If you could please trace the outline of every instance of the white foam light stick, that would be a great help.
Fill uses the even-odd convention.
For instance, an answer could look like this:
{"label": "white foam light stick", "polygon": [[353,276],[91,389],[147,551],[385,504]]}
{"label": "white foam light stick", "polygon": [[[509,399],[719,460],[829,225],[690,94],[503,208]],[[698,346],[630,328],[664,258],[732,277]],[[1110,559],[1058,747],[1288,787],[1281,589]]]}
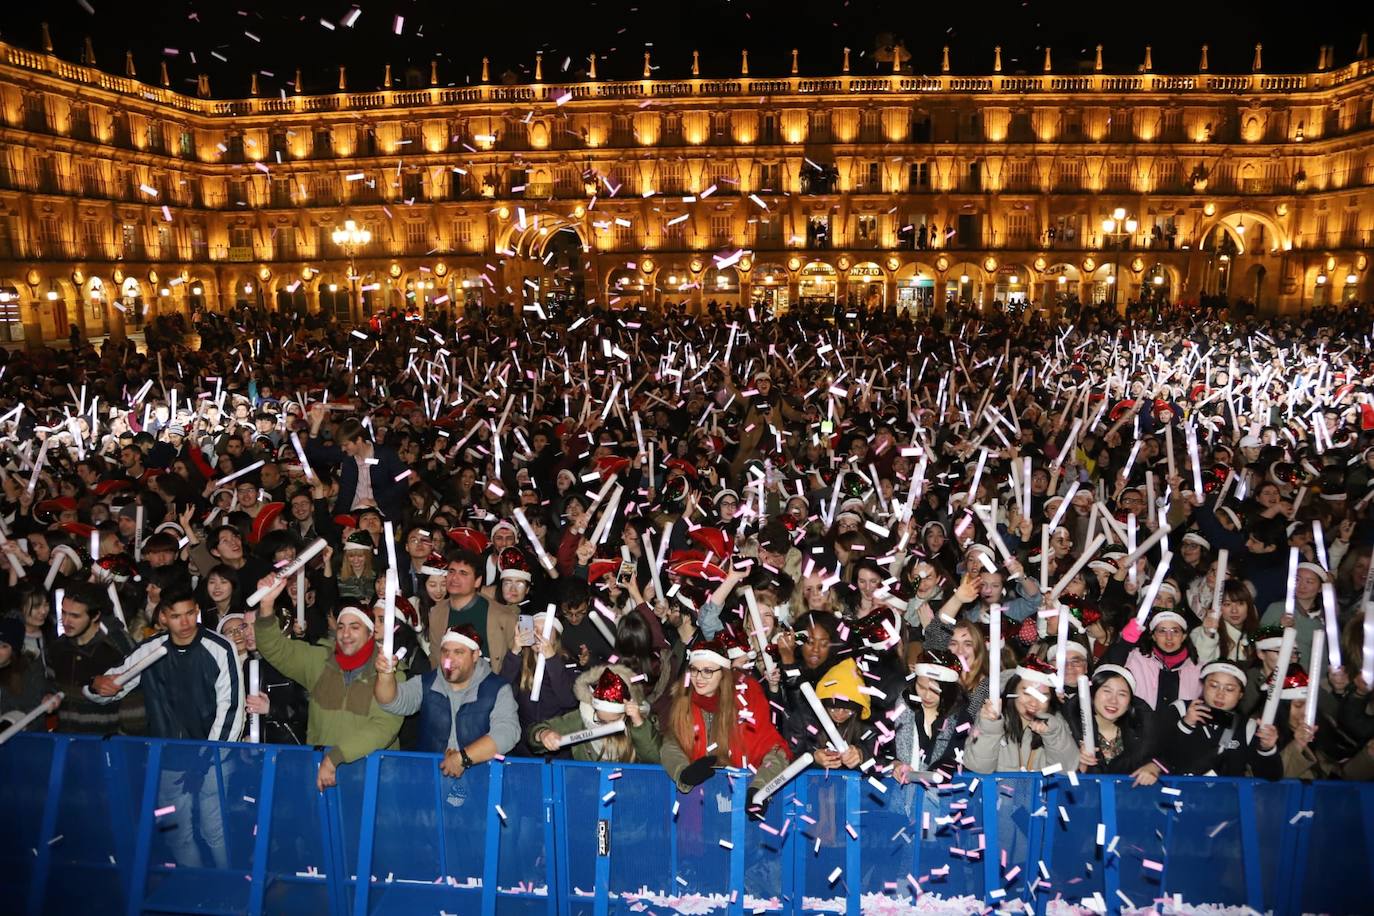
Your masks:
{"label": "white foam light stick", "polygon": [[383,655],[389,659],[394,658],[394,638],[396,607],[396,597],[398,590],[398,582],[395,568],[391,568],[386,571],[384,601],[384,618]]}
{"label": "white foam light stick", "polygon": [[989,647],[989,699],[993,702],[994,708],[1001,710],[1000,685],[1002,639],[1001,630],[1002,605],[994,604],[989,610],[989,628],[990,632]]}
{"label": "white foam light stick", "polygon": [[[257,695],[261,692],[260,677],[260,662],[257,658],[249,660],[249,695]],[[260,716],[256,714],[249,714],[249,743],[261,743],[261,729]]]}
{"label": "white foam light stick", "polygon": [[1137,546],[1121,563],[1128,565],[1133,564],[1152,548],[1172,530],[1166,522],[1161,522],[1157,530]]}
{"label": "white foam light stick", "polygon": [[1291,547],[1288,568],[1284,613],[1291,619],[1295,612],[1295,596],[1296,574],[1300,558],[1298,547]]}
{"label": "white foam light stick", "polygon": [[1082,748],[1091,753],[1095,752],[1094,715],[1091,693],[1090,682],[1087,675],[1080,675],[1077,680],[1078,692],[1078,699],[1081,715],[1083,735]]}
{"label": "white foam light stick", "polygon": [[814,761],[813,755],[809,752],[804,752],[790,763],[783,771],[763,785],[753,796],[753,804],[760,804],[775,793],[811,765]]}
{"label": "white foam light stick", "polygon": [[746,586],[742,590],[745,598],[750,616],[759,645],[759,651],[762,657],[766,673],[770,675],[777,666],[767,651],[768,640],[753,588]]}
{"label": "white foam light stick", "polygon": [[1071,626],[1070,621],[1071,615],[1069,610],[1066,606],[1058,605],[1057,612],[1056,672],[1058,687],[1062,694],[1067,692],[1067,686],[1065,678],[1066,673],[1068,637]]}
{"label": "white foam light stick", "polygon": [[1029,456],[1023,459],[1022,468],[1022,482],[1024,506],[1022,510],[1022,515],[1028,519],[1031,515],[1032,509],[1031,492],[1032,460]]}
{"label": "white foam light stick", "polygon": [[46,438],[41,445],[38,455],[35,460],[33,471],[27,486],[27,491],[31,494],[35,492],[37,482],[43,466],[46,453],[52,442],[52,438]]}
{"label": "white foam light stick", "polygon": [[307,479],[312,480],[316,479],[312,468],[306,456],[305,451],[299,439],[298,433],[292,431],[290,438],[295,451],[302,465],[303,470]]}
{"label": "white foam light stick", "polygon": [[1210,611],[1207,619],[1212,621],[1211,626],[1215,629],[1219,624],[1220,616],[1229,557],[1229,548],[1219,548],[1215,576],[1215,587]]}
{"label": "white foam light stick", "polygon": [[1188,427],[1187,441],[1194,485],[1194,493],[1202,498],[1203,492],[1197,434],[1195,427]]}
{"label": "white foam light stick", "polygon": [[1324,583],[1322,587],[1326,642],[1329,670],[1333,671],[1343,668],[1343,662],[1339,640],[1339,632],[1336,613],[1337,604],[1334,584]]}
{"label": "white foam light stick", "polygon": [[265,460],[260,460],[241,469],[214,481],[214,488],[218,488],[229,482],[246,475],[256,470],[265,464]]}
{"label": "white foam light stick", "polygon": [[1361,675],[1367,685],[1374,684],[1374,614],[1370,610],[1369,605],[1366,605],[1363,634]]}
{"label": "white foam light stick", "polygon": [[1105,535],[1099,534],[1087,545],[1074,564],[1055,586],[1048,596],[1049,600],[1056,600],[1073,579],[1093,558],[1098,550],[1105,541]]}
{"label": "white foam light stick", "polygon": [[[666,600],[663,594],[659,565],[655,562],[650,564],[655,600]],[[657,555],[653,549],[649,532],[646,525],[646,529],[641,535],[641,541],[644,556],[652,560],[657,560]]]}
{"label": "white foam light stick", "polygon": [[298,626],[304,631],[305,627],[306,607],[306,574],[304,568],[302,568],[296,572],[296,621]]}
{"label": "white foam light stick", "polygon": [[835,724],[823,706],[810,683],[803,681],[800,690],[826,733],[833,750],[837,753],[842,754],[848,750],[848,744],[841,738]]}
{"label": "white foam light stick", "polygon": [[586,729],[560,736],[559,741],[559,748],[624,732],[626,727],[624,718],[616,721],[605,723]]}
{"label": "white foam light stick", "polygon": [[611,522],[618,512],[620,499],[624,491],[618,484],[607,501],[597,525],[592,534],[591,543],[596,544],[602,543],[608,534]]}
{"label": "white foam light stick", "polygon": [[[5,552],[5,555],[11,567],[15,572],[17,579],[23,579],[26,575],[26,570],[15,554],[10,552]],[[8,541],[2,531],[0,534],[0,546],[3,546]]]}
{"label": "white foam light stick", "polygon": [[134,554],[135,563],[141,562],[142,556],[142,548],[144,524],[144,506],[140,503],[135,505],[135,521]]}
{"label": "white foam light stick", "polygon": [[18,734],[25,730],[35,720],[56,710],[65,697],[64,693],[58,692],[45,700],[32,710],[25,714],[2,732],[0,732],[0,745],[2,745]]}
{"label": "white foam light stick", "polygon": [[125,671],[113,677],[115,684],[121,688],[144,670],[157,662],[168,653],[167,645],[165,641],[141,658],[131,667]]}
{"label": "white foam light stick", "polygon": [[1284,630],[1277,663],[1263,711],[1261,720],[1263,725],[1272,725],[1275,720],[1283,686],[1296,641],[1297,632],[1295,627],[1290,626]]}
{"label": "white foam light stick", "polygon": [[1176,462],[1174,453],[1173,440],[1173,427],[1172,422],[1165,424],[1166,455],[1169,477],[1172,478],[1177,476]]}
{"label": "white foam light stick", "polygon": [[1052,470],[1057,471],[1070,453],[1074,446],[1083,422],[1082,418],[1075,418],[1068,437],[1063,446],[1057,454],[1051,466]]}
{"label": "white foam light stick", "polygon": [[[533,684],[530,693],[531,702],[537,703],[540,698],[547,659],[542,652],[536,652],[536,661]],[[550,602],[546,609],[541,634],[542,639],[546,644],[551,637],[556,611],[556,605]]]}
{"label": "white foam light stick", "polygon": [[[293,561],[277,573],[279,578],[286,579],[295,574],[327,546],[327,541],[320,537],[306,547]],[[250,608],[256,607],[271,587],[259,587],[249,598],[247,603]]]}
{"label": "white foam light stick", "polygon": [[1311,645],[1309,656],[1309,680],[1304,715],[1305,724],[1310,727],[1316,725],[1316,718],[1320,685],[1322,658],[1325,640],[1325,633],[1321,630],[1313,630]]}
{"label": "white foam light stick", "polygon": [[540,564],[544,566],[547,571],[553,572],[555,563],[549,556],[533,530],[522,508],[517,507],[513,510],[513,514],[522,530],[531,543]]}
{"label": "white foam light stick", "polygon": [[120,599],[114,582],[110,582],[107,587],[107,591],[110,598],[113,611],[118,620],[127,627],[127,622],[122,607],[122,603]]}
{"label": "white foam light stick", "polygon": [[1166,557],[1156,569],[1147,589],[1144,600],[1137,612],[1135,619],[1138,625],[1143,627],[1145,622],[1153,608],[1153,604],[1168,570],[1168,561],[1171,557]]}

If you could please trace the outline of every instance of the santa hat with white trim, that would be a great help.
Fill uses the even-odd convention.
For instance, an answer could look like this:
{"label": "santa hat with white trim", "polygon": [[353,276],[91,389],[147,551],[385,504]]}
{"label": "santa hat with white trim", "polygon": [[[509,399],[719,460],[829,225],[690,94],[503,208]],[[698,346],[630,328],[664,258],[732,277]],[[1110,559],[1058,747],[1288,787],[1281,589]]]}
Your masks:
{"label": "santa hat with white trim", "polygon": [[481,639],[475,628],[470,624],[460,624],[448,629],[444,634],[441,640],[441,646],[454,645],[480,653],[482,650]]}

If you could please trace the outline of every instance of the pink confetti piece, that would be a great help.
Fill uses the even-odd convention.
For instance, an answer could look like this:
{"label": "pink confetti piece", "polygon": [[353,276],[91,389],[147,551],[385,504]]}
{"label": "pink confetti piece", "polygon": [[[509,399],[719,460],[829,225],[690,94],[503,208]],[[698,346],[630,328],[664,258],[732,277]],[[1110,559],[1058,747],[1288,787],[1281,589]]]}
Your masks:
{"label": "pink confetti piece", "polygon": [[154,818],[160,818],[175,812],[176,808],[175,805],[171,805],[154,810]]}
{"label": "pink confetti piece", "polygon": [[1145,859],[1142,863],[1143,867],[1158,872],[1162,872],[1164,867],[1163,864],[1153,860]]}

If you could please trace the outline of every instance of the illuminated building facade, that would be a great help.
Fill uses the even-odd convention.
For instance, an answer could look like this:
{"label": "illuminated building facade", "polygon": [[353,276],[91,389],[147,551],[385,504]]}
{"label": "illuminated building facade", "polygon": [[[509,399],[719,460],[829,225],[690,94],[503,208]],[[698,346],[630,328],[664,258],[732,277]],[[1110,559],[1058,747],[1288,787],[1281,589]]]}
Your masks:
{"label": "illuminated building facade", "polygon": [[157,314],[251,306],[330,312],[347,322],[386,306],[452,308],[573,294],[612,305],[722,302],[789,308],[845,302],[927,309],[953,298],[987,308],[1014,302],[1128,301],[1145,295],[1187,301],[1218,293],[1255,300],[1261,311],[1291,312],[1374,296],[1368,255],[1374,230],[1374,63],[1362,52],[1339,67],[1327,48],[1309,74],[1266,74],[1257,48],[1253,74],[1211,74],[1204,54],[1194,75],[1155,74],[1148,55],[1131,75],[1107,74],[1098,61],[1069,74],[1056,72],[1047,54],[1042,74],[1002,73],[999,52],[986,76],[955,75],[946,56],[933,74],[851,75],[846,51],[839,76],[791,76],[750,76],[746,54],[737,77],[660,79],[626,81],[585,80],[545,83],[540,62],[532,84],[444,87],[431,67],[427,87],[393,87],[389,67],[378,91],[352,91],[341,67],[337,92],[219,100],[202,77],[196,96],[145,82],[58,58],[0,43],[0,339],[63,339],[74,324],[87,336],[117,335]]}

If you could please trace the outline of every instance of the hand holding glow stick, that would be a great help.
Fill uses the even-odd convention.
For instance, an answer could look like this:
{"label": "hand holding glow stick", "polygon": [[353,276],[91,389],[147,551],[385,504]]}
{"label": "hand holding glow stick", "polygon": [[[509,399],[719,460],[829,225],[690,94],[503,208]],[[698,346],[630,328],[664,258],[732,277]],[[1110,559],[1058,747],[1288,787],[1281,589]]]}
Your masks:
{"label": "hand holding glow stick", "polygon": [[800,688],[801,693],[806,700],[825,731],[833,750],[837,753],[842,754],[848,750],[848,744],[841,738],[835,724],[817,696],[814,689],[810,683],[803,681]]}
{"label": "hand holding glow stick", "polygon": [[531,544],[541,565],[549,572],[553,572],[556,564],[554,560],[550,558],[545,549],[533,530],[522,508],[516,507],[513,512],[514,517]]}
{"label": "hand holding glow stick", "polygon": [[1305,724],[1310,727],[1316,725],[1316,719],[1320,687],[1321,669],[1325,638],[1325,633],[1321,630],[1313,630],[1311,645],[1309,656],[1309,680],[1304,715]]}
{"label": "hand holding glow stick", "polygon": [[0,745],[4,744],[16,735],[22,732],[34,721],[56,710],[65,698],[65,693],[59,692],[49,697],[32,710],[25,714],[2,732],[0,732]]}
{"label": "hand holding glow stick", "polygon": [[767,650],[768,646],[768,639],[757,603],[753,588],[746,586],[742,590],[745,598],[753,627],[759,646],[759,651],[763,661],[766,673],[771,675],[776,665]]}
{"label": "hand holding glow stick", "polygon": [[113,676],[114,683],[121,688],[131,680],[139,675],[146,669],[164,657],[168,652],[167,645],[165,641],[139,659],[135,664],[125,671]]}
{"label": "hand holding glow stick", "polygon": [[384,613],[383,655],[388,658],[394,658],[394,639],[396,608],[396,597],[399,590],[397,576],[395,568],[390,568],[385,573]]}
{"label": "hand holding glow stick", "polygon": [[624,732],[627,724],[623,718],[612,722],[605,723],[586,729],[559,736],[559,748]]}
{"label": "hand holding glow stick", "polygon": [[1002,639],[1001,630],[1002,606],[995,603],[988,611],[990,635],[989,644],[989,669],[988,680],[989,698],[996,709],[1001,710],[1000,682],[1002,655]]}
{"label": "hand holding glow stick", "polygon": [[[537,703],[540,698],[547,659],[542,652],[537,651],[533,685],[530,692],[531,702]],[[556,611],[556,605],[552,603],[547,605],[541,630],[541,638],[543,642],[547,643],[551,637]]]}
{"label": "hand holding glow stick", "polygon": [[1333,671],[1342,669],[1343,663],[1339,639],[1339,632],[1336,614],[1337,603],[1334,584],[1325,582],[1322,587],[1326,643],[1329,669]]}
{"label": "hand holding glow stick", "polygon": [[1219,624],[1229,557],[1229,549],[1220,547],[1217,557],[1215,575],[1215,586],[1211,604],[1211,608],[1204,623],[1209,629],[1216,629]]}
{"label": "hand holding glow stick", "polygon": [[[293,561],[276,573],[279,579],[287,579],[305,567],[305,565],[327,546],[327,541],[320,537],[306,547]],[[258,588],[249,598],[247,604],[249,608],[256,608],[273,586]]]}
{"label": "hand holding glow stick", "polygon": [[1277,663],[1269,688],[1261,720],[1264,725],[1272,725],[1275,720],[1283,686],[1296,642],[1297,630],[1291,626],[1284,630]]}
{"label": "hand holding glow stick", "polygon": [[1082,748],[1091,753],[1095,753],[1094,716],[1094,711],[1091,694],[1090,681],[1087,675],[1080,675],[1077,680],[1078,692],[1078,701],[1081,715],[1083,735]]}
{"label": "hand holding glow stick", "polygon": [[[259,694],[261,690],[260,679],[260,661],[255,658],[249,660],[249,686],[248,691],[250,696]],[[257,714],[249,714],[249,743],[261,743],[261,717]]]}
{"label": "hand holding glow stick", "polygon": [[795,759],[780,773],[755,792],[751,804],[759,805],[815,762],[813,755],[809,752],[804,752]]}

